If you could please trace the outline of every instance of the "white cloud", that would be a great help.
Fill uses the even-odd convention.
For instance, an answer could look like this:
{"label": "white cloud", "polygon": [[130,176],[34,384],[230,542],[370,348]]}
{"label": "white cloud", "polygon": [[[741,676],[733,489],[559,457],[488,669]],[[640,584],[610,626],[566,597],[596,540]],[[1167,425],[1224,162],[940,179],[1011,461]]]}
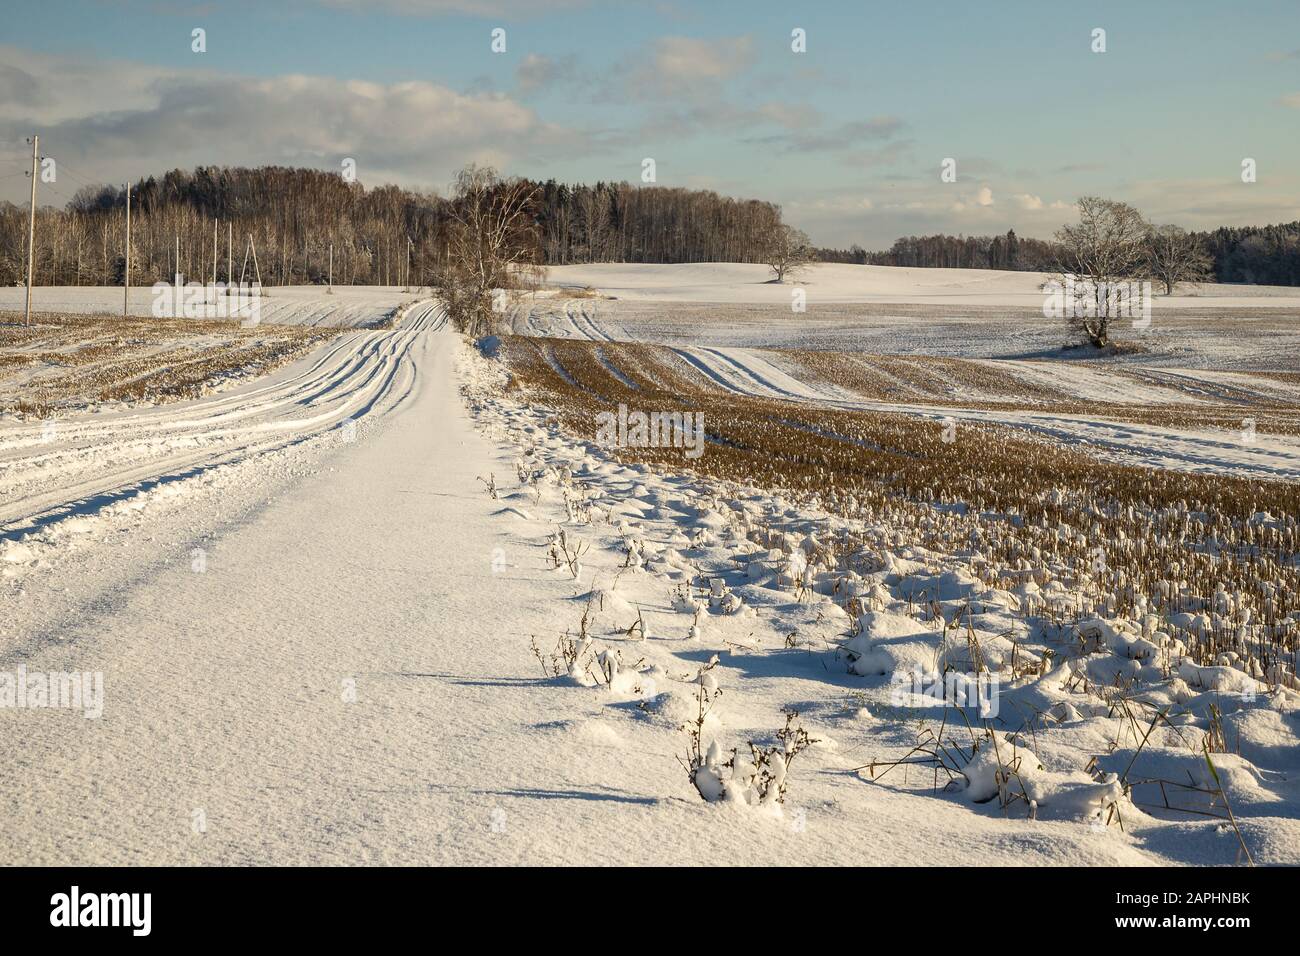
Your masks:
{"label": "white cloud", "polygon": [[[40,53],[0,44],[0,119],[36,119],[45,124],[88,115],[145,108],[157,101],[157,84],[178,71],[138,63],[72,55]],[[187,75],[205,76],[203,72],[188,71]]]}
{"label": "white cloud", "polygon": [[[720,97],[726,83],[750,67],[753,54],[753,39],[748,36],[703,38],[666,36],[657,38],[645,49],[632,56],[613,71],[622,76],[621,93],[629,99],[656,102],[669,107],[674,100],[713,101]],[[613,100],[620,90],[605,82],[597,99]]]}
{"label": "white cloud", "polygon": [[[118,182],[130,177],[201,164],[288,164],[337,169],[345,156],[356,159],[360,180],[372,186],[388,180],[411,185],[446,184],[454,170],[470,159],[492,158],[502,165],[520,161],[518,172],[533,172],[545,160],[589,154],[594,147],[589,136],[545,122],[529,107],[499,93],[462,93],[436,83],[413,81],[388,84],[305,75],[287,75],[269,78],[159,70],[121,62],[78,60],[75,84],[60,73],[68,58],[28,54],[17,66],[24,76],[0,75],[0,136],[16,140],[34,130],[41,135],[43,152],[67,163],[83,179]],[[33,106],[13,97],[34,84],[42,92]],[[121,92],[119,108],[109,108],[97,91]]]}
{"label": "white cloud", "polygon": [[752,37],[746,36],[703,39],[677,36],[661,37],[655,42],[653,56],[655,70],[664,80],[716,80],[728,78],[746,68],[751,61],[753,46]]}
{"label": "white cloud", "polygon": [[962,213],[968,211],[991,207],[995,204],[991,187],[982,184],[973,196],[966,194],[950,205],[950,210],[955,213]]}

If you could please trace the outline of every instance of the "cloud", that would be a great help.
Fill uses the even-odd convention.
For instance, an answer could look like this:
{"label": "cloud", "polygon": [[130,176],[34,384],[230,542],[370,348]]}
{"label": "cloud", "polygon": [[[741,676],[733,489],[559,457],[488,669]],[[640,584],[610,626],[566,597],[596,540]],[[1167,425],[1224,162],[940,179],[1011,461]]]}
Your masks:
{"label": "cloud", "polygon": [[677,36],[669,36],[656,39],[653,56],[655,71],[664,79],[689,81],[726,79],[745,69],[751,61],[753,48],[752,36],[725,38],[701,39]]}
{"label": "cloud", "polygon": [[520,92],[526,94],[544,91],[563,83],[571,82],[577,78],[577,59],[572,53],[558,59],[535,53],[529,53],[522,60],[516,70],[516,84]]}
{"label": "cloud", "polygon": [[699,102],[718,98],[729,80],[748,69],[753,59],[753,39],[749,36],[703,38],[664,36],[656,39],[647,47],[610,71],[623,79],[621,83],[603,85],[599,100],[612,101],[617,90],[631,100],[664,102],[673,99],[685,99]]}
{"label": "cloud", "polygon": [[708,133],[732,133],[770,122],[768,116],[762,111],[737,106],[725,100],[717,99],[711,101],[652,111],[628,138],[643,140],[682,140]]}
{"label": "cloud", "polygon": [[[104,112],[145,108],[157,100],[157,83],[179,72],[132,62],[35,52],[8,45],[0,46],[0,119],[36,119],[47,123]],[[200,70],[187,75],[207,75]]]}
{"label": "cloud", "polygon": [[961,213],[973,209],[987,208],[994,205],[994,199],[991,187],[982,184],[977,190],[973,196],[969,194],[964,195],[949,207],[953,213]]}
{"label": "cloud", "polygon": [[883,170],[906,163],[914,169],[916,165],[914,158],[915,142],[910,139],[904,139],[882,145],[876,148],[848,150],[839,156],[841,164],[861,170],[874,169]]}
{"label": "cloud", "polygon": [[47,98],[45,93],[36,77],[16,66],[6,63],[0,63],[0,104],[18,103],[39,105],[42,100]]}
{"label": "cloud", "polygon": [[[115,182],[177,166],[208,164],[287,164],[339,169],[343,158],[355,158],[360,179],[371,186],[387,180],[415,186],[447,182],[456,168],[468,161],[520,164],[519,172],[530,172],[544,162],[587,155],[603,145],[599,136],[545,122],[529,107],[501,93],[464,93],[428,81],[381,83],[296,74],[265,78],[212,73],[164,72],[122,63],[82,60],[77,70],[88,94],[81,98],[58,71],[65,62],[56,56],[34,66],[30,56],[21,75],[0,72],[0,135],[15,140],[34,130],[41,134],[43,152],[67,163],[81,178]],[[121,80],[126,108],[107,108],[94,91],[115,88]],[[35,110],[14,96],[31,88],[34,82],[46,104]]]}
{"label": "cloud", "polygon": [[1219,226],[1260,225],[1300,220],[1300,178],[1285,167],[1262,177],[1258,183],[1244,184],[1236,177],[1138,180],[1127,185],[1121,198],[1135,206],[1151,221],[1176,224],[1191,229],[1211,229]]}
{"label": "cloud", "polygon": [[887,140],[905,127],[903,121],[893,116],[879,116],[870,119],[845,122],[829,128],[800,131],[752,138],[751,142],[773,145],[790,152],[822,152],[846,150],[870,142]]}
{"label": "cloud", "polygon": [[822,115],[814,108],[808,105],[773,101],[764,103],[757,110],[761,117],[789,130],[801,130],[819,125],[822,121]]}
{"label": "cloud", "polygon": [[1279,101],[1281,105],[1296,109],[1300,109],[1300,92],[1283,95]]}

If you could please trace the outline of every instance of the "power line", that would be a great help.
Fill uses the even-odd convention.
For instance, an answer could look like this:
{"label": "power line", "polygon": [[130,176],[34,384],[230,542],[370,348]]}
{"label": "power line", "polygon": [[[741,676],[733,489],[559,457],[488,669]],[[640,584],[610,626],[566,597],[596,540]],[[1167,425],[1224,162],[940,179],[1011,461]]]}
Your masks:
{"label": "power line", "polygon": [[83,185],[95,188],[108,185],[102,182],[93,182],[83,177],[72,169],[67,166],[64,162],[56,159],[58,173],[66,173]]}

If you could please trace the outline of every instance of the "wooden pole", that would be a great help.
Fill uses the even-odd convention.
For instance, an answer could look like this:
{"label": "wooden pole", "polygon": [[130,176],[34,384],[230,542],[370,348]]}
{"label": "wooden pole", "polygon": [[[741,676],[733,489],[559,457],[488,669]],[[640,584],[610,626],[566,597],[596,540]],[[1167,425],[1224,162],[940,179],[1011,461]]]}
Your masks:
{"label": "wooden pole", "polygon": [[131,266],[131,185],[128,181],[126,185],[126,226],[124,299],[123,314],[124,318],[128,315]]}
{"label": "wooden pole", "polygon": [[329,245],[329,260],[328,283],[328,291],[333,294],[332,281],[333,251],[333,245],[332,241]]}
{"label": "wooden pole", "polygon": [[34,272],[34,233],[36,209],[36,191],[39,136],[32,136],[32,158],[28,248],[26,303],[25,324],[30,326],[33,278]]}

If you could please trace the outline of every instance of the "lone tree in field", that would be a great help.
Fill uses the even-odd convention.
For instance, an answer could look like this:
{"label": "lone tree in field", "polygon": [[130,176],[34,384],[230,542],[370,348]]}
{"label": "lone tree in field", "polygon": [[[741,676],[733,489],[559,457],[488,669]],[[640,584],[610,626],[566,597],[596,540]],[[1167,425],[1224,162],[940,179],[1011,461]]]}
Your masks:
{"label": "lone tree in field", "polygon": [[1120,285],[1149,275],[1149,237],[1152,229],[1135,208],[1123,202],[1088,196],[1078,199],[1079,224],[1065,226],[1055,234],[1059,250],[1058,266],[1063,288],[1073,289],[1073,300],[1066,302],[1067,314],[1094,346],[1107,347],[1112,321],[1117,318],[1121,301],[1115,293]]}
{"label": "lone tree in field", "polygon": [[1212,261],[1200,238],[1175,225],[1163,225],[1153,229],[1148,238],[1148,264],[1151,275],[1165,285],[1166,295],[1172,295],[1176,283],[1182,281],[1194,282],[1203,281],[1209,277]]}
{"label": "lone tree in field", "polygon": [[772,270],[775,282],[782,283],[787,275],[791,277],[815,260],[814,251],[808,236],[801,231],[779,221],[774,224],[763,245],[763,260]]}
{"label": "lone tree in field", "polygon": [[472,336],[486,335],[493,325],[494,298],[515,287],[520,276],[531,273],[537,256],[538,240],[534,208],[539,193],[536,187],[524,180],[500,178],[494,168],[470,165],[461,170],[454,185],[447,244],[447,260],[435,273],[432,284],[442,297],[455,328]]}

